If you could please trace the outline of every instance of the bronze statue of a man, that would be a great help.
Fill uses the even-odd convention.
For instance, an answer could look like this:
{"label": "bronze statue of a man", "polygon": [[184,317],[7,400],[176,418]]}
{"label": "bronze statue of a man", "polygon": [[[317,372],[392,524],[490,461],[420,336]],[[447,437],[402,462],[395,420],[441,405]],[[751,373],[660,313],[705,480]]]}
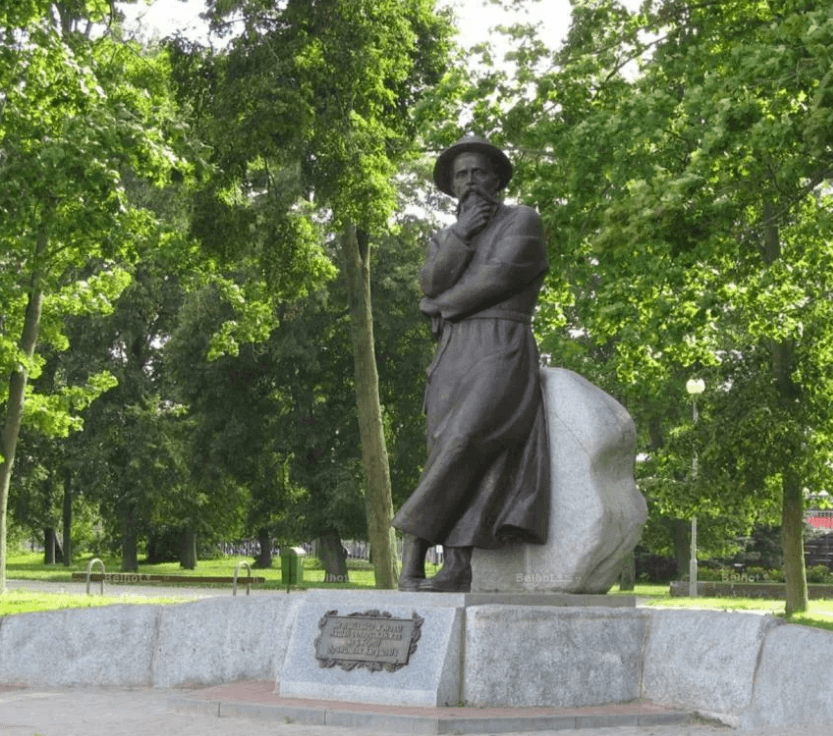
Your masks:
{"label": "bronze statue of a man", "polygon": [[[512,177],[512,164],[503,152],[479,136],[466,136],[438,156],[433,179],[440,190],[458,199],[457,221],[431,238],[420,278],[423,293],[420,310],[430,318],[438,347],[428,373],[426,396],[428,458],[420,483],[391,522],[406,535],[399,589],[410,591],[463,592],[470,590],[472,548],[498,549],[507,541],[546,543],[549,503],[549,456],[539,376],[538,351],[530,328],[531,316],[548,266],[540,217],[531,207],[505,205],[496,197]],[[425,552],[432,543],[444,545],[444,565],[434,578],[426,579],[424,565]]]}

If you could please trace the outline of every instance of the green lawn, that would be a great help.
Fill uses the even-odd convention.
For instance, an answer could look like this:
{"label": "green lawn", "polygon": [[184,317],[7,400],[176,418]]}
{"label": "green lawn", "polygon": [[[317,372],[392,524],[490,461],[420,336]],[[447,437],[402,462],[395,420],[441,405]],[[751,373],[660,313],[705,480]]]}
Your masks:
{"label": "green lawn", "polygon": [[784,618],[791,623],[806,625],[833,630],[833,600],[815,600],[809,602],[809,610],[805,613],[797,614],[787,620],[784,611],[785,605],[783,600],[773,599],[741,598],[737,597],[727,598],[699,597],[694,599],[685,597],[671,597],[668,585],[655,585],[641,584],[636,586],[633,592],[621,592],[615,586],[610,595],[636,595],[641,605],[652,607],[707,609],[726,611],[752,611]]}
{"label": "green lawn", "polygon": [[[43,565],[41,553],[20,553],[8,556],[7,567],[7,578],[61,582],[71,581],[73,572],[86,572],[91,556],[83,557],[70,567],[60,565]],[[349,583],[324,583],[324,570],[318,558],[307,556],[304,560],[304,582],[292,588],[373,588],[375,584],[371,563],[359,560],[348,560]],[[183,570],[177,562],[163,563],[152,565],[140,564],[138,572],[144,574],[170,574],[190,576],[219,576],[232,577],[238,564],[242,561],[252,565],[251,557],[228,557],[219,559],[199,561],[195,570]],[[262,589],[282,589],[280,559],[274,558],[272,569],[252,569],[253,576],[266,578],[266,583],[258,586]],[[119,559],[102,558],[107,573],[119,573]],[[432,575],[438,568],[429,564],[426,569]],[[245,576],[248,570],[242,566],[238,575]],[[93,572],[100,572],[100,566],[96,565]]]}
{"label": "green lawn", "polygon": [[[620,591],[614,586],[609,595],[634,595],[641,605],[653,607],[696,608],[702,609],[755,611],[784,618],[784,601],[772,599],[727,598],[699,598],[693,599],[670,596],[668,585],[650,584],[638,584],[633,591]],[[0,616],[29,611],[130,603],[134,604],[182,602],[174,598],[168,599],[140,598],[125,596],[74,595],[9,591],[0,597]],[[60,565],[44,566],[41,553],[20,553],[9,556],[7,563],[7,577],[11,579],[24,579],[63,582],[71,581],[73,572],[85,572],[90,558],[83,558],[70,567]],[[367,562],[355,560],[348,561],[349,583],[323,583],[324,571],[317,557],[306,557],[304,561],[304,581],[292,589],[323,588],[374,588],[373,568]],[[176,562],[153,565],[139,565],[139,572],[147,574],[170,574],[194,576],[233,576],[237,564],[243,560],[251,565],[251,560],[241,557],[200,561],[194,571],[182,570]],[[790,622],[833,630],[833,600],[810,601],[809,612],[791,617]],[[282,590],[280,560],[275,558],[273,569],[252,570],[252,575],[265,577],[267,582],[257,588]],[[119,562],[115,559],[103,559],[107,572],[119,572]],[[438,568],[428,565],[428,575],[433,574]],[[244,576],[246,571],[244,566],[239,573]],[[171,590],[174,595],[177,586],[173,584]],[[230,586],[205,586],[227,588]]]}
{"label": "green lawn", "polygon": [[5,594],[0,595],[0,617],[20,613],[56,610],[70,608],[85,608],[107,606],[117,604],[164,604],[181,603],[183,599],[169,598],[159,598],[128,596],[96,595],[34,592],[22,590],[7,590]]}

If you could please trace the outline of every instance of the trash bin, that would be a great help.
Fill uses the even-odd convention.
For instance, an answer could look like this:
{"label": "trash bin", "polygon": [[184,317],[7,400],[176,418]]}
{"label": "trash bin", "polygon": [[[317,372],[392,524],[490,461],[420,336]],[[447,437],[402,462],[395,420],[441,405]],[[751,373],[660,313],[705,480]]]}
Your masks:
{"label": "trash bin", "polygon": [[294,585],[303,582],[303,559],[306,554],[305,549],[298,547],[281,549],[280,557],[281,559],[281,577],[282,585]]}

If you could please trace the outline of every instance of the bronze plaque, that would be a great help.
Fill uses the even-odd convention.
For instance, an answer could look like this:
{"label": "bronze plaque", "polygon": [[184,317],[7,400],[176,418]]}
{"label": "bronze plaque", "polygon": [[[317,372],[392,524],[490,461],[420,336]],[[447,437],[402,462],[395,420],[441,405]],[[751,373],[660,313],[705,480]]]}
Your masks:
{"label": "bronze plaque", "polygon": [[321,667],[329,668],[338,665],[347,671],[357,667],[365,667],[373,671],[385,670],[392,672],[408,664],[410,655],[415,652],[421,633],[421,626],[424,620],[414,612],[411,619],[393,618],[390,613],[373,610],[339,617],[337,609],[326,613],[319,622],[320,633],[315,642],[316,657]]}

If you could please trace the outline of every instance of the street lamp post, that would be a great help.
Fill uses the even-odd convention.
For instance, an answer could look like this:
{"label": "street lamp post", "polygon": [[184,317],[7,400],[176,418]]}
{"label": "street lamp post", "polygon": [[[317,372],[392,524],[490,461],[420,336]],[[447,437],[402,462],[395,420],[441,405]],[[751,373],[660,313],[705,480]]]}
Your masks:
{"label": "street lamp post", "polygon": [[[689,578],[689,597],[693,598],[697,597],[697,576],[698,572],[697,551],[697,518],[695,514],[691,521],[691,536]],[[698,420],[697,403],[696,404],[697,396],[703,393],[705,389],[705,382],[701,379],[689,379],[686,384],[686,391],[692,398],[693,421],[696,426]],[[692,464],[693,477],[696,481],[698,466],[698,458],[696,448],[693,455],[693,466]]]}

